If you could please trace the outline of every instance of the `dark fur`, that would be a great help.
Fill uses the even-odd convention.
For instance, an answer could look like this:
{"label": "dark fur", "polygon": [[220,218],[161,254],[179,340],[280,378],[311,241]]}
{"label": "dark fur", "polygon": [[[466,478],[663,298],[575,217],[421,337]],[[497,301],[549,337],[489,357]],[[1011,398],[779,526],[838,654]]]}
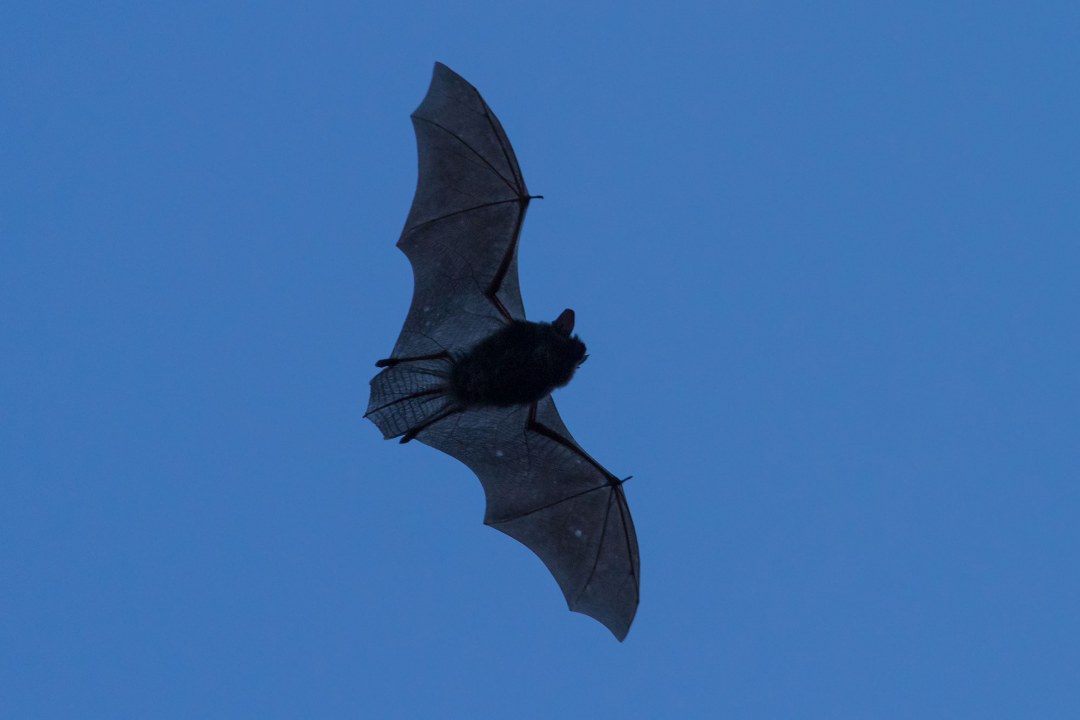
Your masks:
{"label": "dark fur", "polygon": [[563,335],[550,323],[514,322],[482,341],[453,363],[448,386],[451,397],[462,405],[512,406],[531,403],[548,395],[551,391],[568,383],[585,356],[586,346],[577,336]]}

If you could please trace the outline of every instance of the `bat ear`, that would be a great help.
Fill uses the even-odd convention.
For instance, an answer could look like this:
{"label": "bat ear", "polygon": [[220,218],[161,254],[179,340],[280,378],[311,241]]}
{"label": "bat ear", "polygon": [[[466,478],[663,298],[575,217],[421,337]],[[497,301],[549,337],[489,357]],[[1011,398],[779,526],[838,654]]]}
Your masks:
{"label": "bat ear", "polygon": [[575,315],[572,309],[566,308],[552,324],[557,331],[564,336],[569,337],[573,331],[575,320]]}

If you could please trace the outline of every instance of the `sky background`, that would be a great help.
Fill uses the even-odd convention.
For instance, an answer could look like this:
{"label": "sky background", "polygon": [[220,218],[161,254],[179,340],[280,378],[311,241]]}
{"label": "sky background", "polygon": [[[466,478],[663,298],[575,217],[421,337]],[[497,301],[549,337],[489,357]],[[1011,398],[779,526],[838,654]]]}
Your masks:
{"label": "sky background", "polygon": [[[0,13],[0,710],[3,718],[377,718],[387,717],[1074,718],[1080,716],[1080,373],[1080,5],[1074,2],[741,3],[436,2],[268,3],[4,3]],[[534,194],[520,249],[521,285],[529,317],[545,320],[572,306],[591,358],[556,401],[575,437],[626,484],[642,552],[641,610],[623,645],[592,619],[567,612],[557,585],[530,551],[483,525],[483,491],[465,466],[425,446],[387,443],[363,416],[374,360],[390,353],[411,298],[411,269],[395,246],[415,189],[416,152],[409,115],[424,95],[435,59],[446,63],[478,87],[504,124]]]}

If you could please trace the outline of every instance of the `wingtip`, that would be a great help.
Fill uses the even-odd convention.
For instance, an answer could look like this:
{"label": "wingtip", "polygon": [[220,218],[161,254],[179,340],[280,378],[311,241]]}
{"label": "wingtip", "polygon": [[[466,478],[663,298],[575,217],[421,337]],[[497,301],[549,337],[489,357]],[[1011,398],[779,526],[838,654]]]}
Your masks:
{"label": "wingtip", "polygon": [[433,78],[436,78],[444,74],[454,77],[461,77],[457,73],[448,66],[440,61],[435,61],[433,69]]}
{"label": "wingtip", "polygon": [[618,642],[623,643],[628,635],[630,628],[629,624],[624,628],[620,628],[618,629],[609,625],[605,624],[605,626],[612,634]]}
{"label": "wingtip", "polygon": [[568,609],[572,612],[589,617],[598,622],[602,625],[614,636],[616,640],[622,643],[628,635],[632,625],[636,611],[636,607],[634,613],[625,623],[621,622],[616,623],[610,622],[602,618],[583,609],[577,609],[570,607],[568,602]]}
{"label": "wingtip", "polygon": [[447,83],[461,83],[470,89],[479,96],[479,91],[467,80],[461,75],[444,63],[440,61],[435,61],[433,69],[431,87]]}
{"label": "wingtip", "polygon": [[633,617],[625,627],[618,628],[605,624],[607,628],[620,643],[624,642],[629,633],[633,622]]}

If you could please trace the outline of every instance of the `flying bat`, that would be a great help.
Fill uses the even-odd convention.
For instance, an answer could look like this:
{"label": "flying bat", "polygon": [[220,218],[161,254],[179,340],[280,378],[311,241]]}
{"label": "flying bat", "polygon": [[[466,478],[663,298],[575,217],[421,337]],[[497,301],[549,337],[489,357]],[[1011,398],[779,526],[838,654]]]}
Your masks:
{"label": "flying bat", "polygon": [[621,641],[628,632],[639,603],[640,572],[637,540],[621,480],[603,467],[573,439],[556,410],[550,392],[567,384],[587,357],[585,344],[573,333],[575,313],[567,308],[552,323],[526,321],[517,272],[517,246],[530,199],[514,152],[498,119],[472,85],[438,62],[428,92],[412,118],[418,145],[419,172],[415,197],[397,245],[411,261],[415,290],[406,320],[390,357],[378,361],[366,415],[388,439],[416,440],[455,457],[476,473],[487,496],[484,522],[524,544],[540,558],[557,581],[570,609],[599,620]]}

